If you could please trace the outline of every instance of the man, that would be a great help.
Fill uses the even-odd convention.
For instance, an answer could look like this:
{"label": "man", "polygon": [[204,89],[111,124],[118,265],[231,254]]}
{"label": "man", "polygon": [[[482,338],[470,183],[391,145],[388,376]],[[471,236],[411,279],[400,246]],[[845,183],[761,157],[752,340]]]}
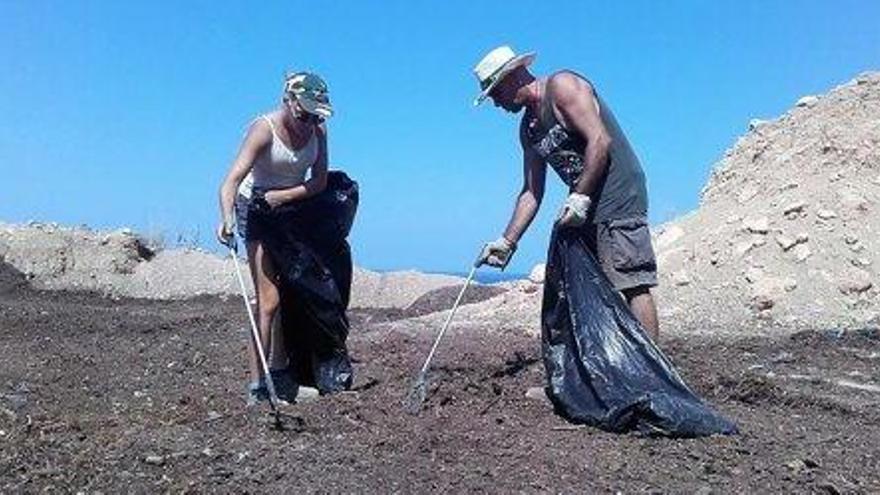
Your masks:
{"label": "man", "polygon": [[587,79],[571,71],[563,70],[544,78],[535,77],[528,68],[535,58],[534,53],[517,56],[509,46],[502,46],[491,51],[476,65],[474,71],[482,90],[474,103],[478,105],[488,96],[496,106],[514,114],[526,109],[518,130],[523,154],[524,185],[518,196],[513,214],[502,236],[483,247],[478,262],[503,269],[510,260],[521,237],[538,211],[544,191],[546,164],[550,165],[568,186],[570,193],[559,212],[556,227],[560,229],[581,229],[589,247],[615,289],[622,293],[633,313],[655,341],[659,337],[657,312],[650,288],[657,285],[656,266],[647,219],[647,196],[644,174],[639,161],[611,111]]}

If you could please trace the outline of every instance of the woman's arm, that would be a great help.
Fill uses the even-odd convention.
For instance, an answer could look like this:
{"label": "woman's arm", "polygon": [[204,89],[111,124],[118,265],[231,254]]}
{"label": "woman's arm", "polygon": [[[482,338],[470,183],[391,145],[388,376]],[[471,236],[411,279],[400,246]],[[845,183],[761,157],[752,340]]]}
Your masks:
{"label": "woman's arm", "polygon": [[310,178],[303,183],[290,188],[267,191],[265,197],[266,202],[273,208],[285,203],[303,200],[323,192],[327,185],[328,161],[327,131],[325,125],[316,127],[318,143],[318,155],[315,162],[311,168]]}
{"label": "woman's arm", "polygon": [[218,237],[223,243],[232,234],[231,227],[233,223],[233,210],[235,195],[241,182],[251,169],[258,153],[271,142],[272,136],[268,124],[260,118],[252,124],[242,143],[237,155],[232,164],[219,190],[219,198],[221,218],[221,224],[218,230]]}

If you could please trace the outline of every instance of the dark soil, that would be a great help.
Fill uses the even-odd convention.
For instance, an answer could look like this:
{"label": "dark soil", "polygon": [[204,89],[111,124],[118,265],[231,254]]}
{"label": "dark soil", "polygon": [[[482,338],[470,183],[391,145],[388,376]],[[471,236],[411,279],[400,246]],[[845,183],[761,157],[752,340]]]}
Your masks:
{"label": "dark soil", "polygon": [[[432,290],[421,296],[406,308],[402,309],[394,308],[360,308],[349,315],[353,325],[360,326],[399,320],[421,316],[437,312],[450,310],[464,285],[455,285]],[[472,284],[462,297],[461,306],[482,302],[508,290],[497,286],[476,284]]]}
{"label": "dark soil", "polygon": [[856,387],[880,383],[880,336],[877,331],[801,333],[787,338],[727,341],[667,339],[661,343],[692,387],[741,426],[740,436],[682,440],[617,435],[570,425],[556,417],[546,403],[523,398],[527,388],[544,384],[537,340],[503,330],[491,335],[453,328],[438,353],[426,407],[418,417],[405,413],[401,405],[434,335],[415,337],[355,326],[349,344],[356,363],[356,391],[285,408],[287,431],[273,431],[265,409],[247,410],[243,407],[245,320],[238,299],[203,298],[179,302],[117,301],[83,293],[38,292],[5,280],[11,275],[0,270],[0,314],[0,492],[304,492],[652,492],[657,493],[880,492],[880,393]]}

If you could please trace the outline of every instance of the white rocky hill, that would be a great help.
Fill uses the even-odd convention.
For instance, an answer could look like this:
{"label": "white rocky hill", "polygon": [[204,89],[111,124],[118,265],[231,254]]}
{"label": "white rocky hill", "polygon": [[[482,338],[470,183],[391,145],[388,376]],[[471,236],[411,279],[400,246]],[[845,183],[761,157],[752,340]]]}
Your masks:
{"label": "white rocky hill", "polygon": [[847,326],[876,322],[880,309],[877,282],[880,222],[880,73],[866,73],[823,96],[802,97],[791,110],[774,121],[752,121],[749,132],[737,141],[716,167],[703,192],[699,209],[656,230],[655,244],[661,276],[660,301],[663,318],[693,326],[725,324],[732,328],[774,325]]}

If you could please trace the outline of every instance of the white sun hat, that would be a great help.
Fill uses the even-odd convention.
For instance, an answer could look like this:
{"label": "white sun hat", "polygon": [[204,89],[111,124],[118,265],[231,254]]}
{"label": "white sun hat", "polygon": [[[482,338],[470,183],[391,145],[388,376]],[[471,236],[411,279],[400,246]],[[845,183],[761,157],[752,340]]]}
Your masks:
{"label": "white sun hat", "polygon": [[509,73],[518,67],[530,65],[536,57],[536,53],[532,52],[521,55],[516,55],[512,48],[506,45],[503,45],[492,50],[481,59],[474,68],[473,71],[480,85],[481,92],[474,101],[475,106],[480,104],[488,95],[498,82],[499,82]]}

